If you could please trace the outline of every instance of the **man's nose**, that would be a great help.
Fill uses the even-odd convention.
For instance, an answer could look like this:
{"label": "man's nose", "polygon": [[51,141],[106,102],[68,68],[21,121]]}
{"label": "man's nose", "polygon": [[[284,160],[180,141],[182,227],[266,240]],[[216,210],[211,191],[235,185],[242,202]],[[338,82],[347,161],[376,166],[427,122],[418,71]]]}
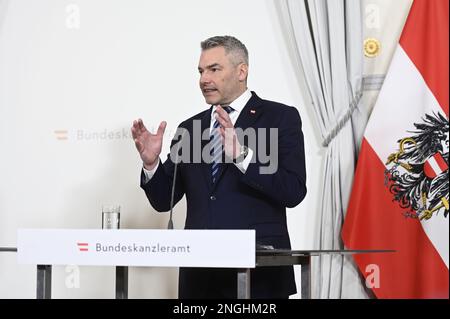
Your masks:
{"label": "man's nose", "polygon": [[211,81],[210,76],[206,73],[208,72],[203,72],[200,77],[200,83],[203,84],[209,84]]}

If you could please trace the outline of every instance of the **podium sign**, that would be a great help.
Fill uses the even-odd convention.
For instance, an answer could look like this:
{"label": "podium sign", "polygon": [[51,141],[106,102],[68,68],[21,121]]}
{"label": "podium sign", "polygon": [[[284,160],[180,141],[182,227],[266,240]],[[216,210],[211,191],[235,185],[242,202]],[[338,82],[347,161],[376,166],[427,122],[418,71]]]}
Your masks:
{"label": "podium sign", "polygon": [[18,264],[56,265],[67,265],[130,266],[181,267],[250,268],[255,268],[255,230],[133,230],[129,229],[115,230],[109,230],[85,229],[81,230],[69,229],[19,229],[18,234]]}

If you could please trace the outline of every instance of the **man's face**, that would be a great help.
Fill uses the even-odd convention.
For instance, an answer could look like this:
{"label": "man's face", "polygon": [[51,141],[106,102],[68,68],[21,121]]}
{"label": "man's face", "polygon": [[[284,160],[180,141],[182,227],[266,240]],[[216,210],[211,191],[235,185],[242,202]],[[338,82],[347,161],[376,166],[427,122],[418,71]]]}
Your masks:
{"label": "man's face", "polygon": [[216,47],[202,51],[200,58],[198,69],[200,74],[200,79],[199,84],[206,101],[206,103],[214,105],[226,105],[232,102],[244,92],[246,88],[245,82],[247,74],[247,66],[243,64],[234,65],[231,60],[231,56],[226,54],[224,47]]}

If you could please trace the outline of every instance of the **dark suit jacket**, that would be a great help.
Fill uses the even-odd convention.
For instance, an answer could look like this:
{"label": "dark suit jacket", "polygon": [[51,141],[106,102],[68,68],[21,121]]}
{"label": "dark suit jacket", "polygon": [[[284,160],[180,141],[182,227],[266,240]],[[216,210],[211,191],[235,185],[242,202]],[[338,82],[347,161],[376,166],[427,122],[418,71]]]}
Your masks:
{"label": "dark suit jacket", "polygon": [[[301,128],[301,119],[296,108],[261,99],[252,91],[252,97],[243,109],[235,125],[236,128],[266,128],[265,132],[258,131],[257,140],[264,138],[268,151],[270,144],[277,141],[269,139],[270,128],[278,128],[278,168],[274,174],[260,174],[260,167],[265,166],[258,157],[259,145],[248,145],[253,149],[255,161],[251,162],[244,175],[233,163],[222,163],[219,171],[217,180],[213,185],[211,177],[211,165],[206,163],[180,163],[177,168],[177,176],[175,192],[175,204],[186,194],[187,210],[185,229],[256,229],[256,243],[291,249],[286,220],[286,207],[294,207],[302,201],[306,194],[306,179],[303,136]],[[235,297],[236,279],[232,271],[206,270],[185,269],[180,269],[179,292],[180,298],[199,297]],[[252,272],[252,297],[258,298],[285,297],[296,292],[294,276],[292,267],[255,268]],[[141,185],[154,209],[163,213],[170,209],[171,190],[174,173],[174,163],[168,158],[165,162],[160,164],[152,179],[145,185],[141,175]],[[189,132],[187,139],[194,143],[192,134],[195,120],[201,123],[201,131],[210,128],[211,108],[183,122],[180,126]],[[209,141],[201,141],[202,147],[207,145]],[[179,141],[173,140],[172,145]]]}

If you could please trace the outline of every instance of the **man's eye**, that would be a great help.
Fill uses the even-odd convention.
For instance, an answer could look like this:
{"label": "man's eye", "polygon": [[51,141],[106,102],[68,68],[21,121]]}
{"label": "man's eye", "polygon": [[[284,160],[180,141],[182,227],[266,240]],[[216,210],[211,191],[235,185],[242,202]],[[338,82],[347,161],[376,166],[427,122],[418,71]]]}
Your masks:
{"label": "man's eye", "polygon": [[215,72],[219,70],[218,68],[213,68],[211,69],[213,73],[214,72]]}

